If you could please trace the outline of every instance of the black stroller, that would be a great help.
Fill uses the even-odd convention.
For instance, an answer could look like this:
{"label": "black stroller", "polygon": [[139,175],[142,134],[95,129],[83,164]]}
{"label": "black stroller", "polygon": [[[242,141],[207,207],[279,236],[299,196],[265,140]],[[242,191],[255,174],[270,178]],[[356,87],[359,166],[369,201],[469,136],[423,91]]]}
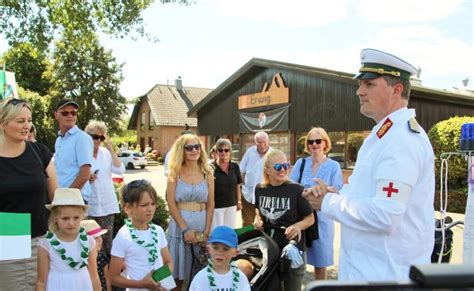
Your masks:
{"label": "black stroller", "polygon": [[239,242],[237,249],[241,253],[234,259],[244,259],[250,261],[254,267],[254,273],[252,279],[249,280],[252,291],[267,290],[280,290],[280,279],[287,279],[285,274],[284,278],[280,278],[281,274],[281,269],[280,250],[276,242],[263,231],[254,229],[238,236]]}

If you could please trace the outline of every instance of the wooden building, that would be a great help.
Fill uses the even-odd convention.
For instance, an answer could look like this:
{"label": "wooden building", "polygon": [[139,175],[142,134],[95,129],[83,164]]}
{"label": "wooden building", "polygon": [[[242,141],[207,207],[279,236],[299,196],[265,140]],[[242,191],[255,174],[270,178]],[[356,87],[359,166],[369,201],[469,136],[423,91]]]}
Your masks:
{"label": "wooden building", "polygon": [[[329,156],[339,161],[344,168],[350,168],[355,160],[358,150],[363,139],[374,125],[374,121],[360,114],[359,100],[356,93],[358,87],[357,80],[353,79],[354,74],[306,66],[254,58],[242,67],[191,109],[189,116],[198,117],[198,134],[209,136],[211,144],[217,137],[224,136],[230,138],[233,143],[234,157],[240,157],[250,145],[254,145],[253,138],[254,132],[262,129],[269,133],[271,146],[278,148],[286,152],[292,163],[303,153],[301,139],[312,126],[321,126],[327,130],[333,143],[333,149]],[[422,82],[414,80],[408,107],[416,109],[418,121],[427,131],[436,123],[454,116],[474,116],[474,94],[469,92],[462,94],[428,88],[415,84]]]}
{"label": "wooden building", "polygon": [[[132,115],[129,122],[128,129],[133,130],[137,130],[137,139],[143,151],[148,144],[153,150],[158,150],[159,154],[164,157],[173,144],[176,139],[188,128],[195,133],[197,132],[197,119],[194,117],[188,117],[187,112],[207,95],[213,89],[190,87],[183,87],[181,79],[177,79],[174,86],[158,84],[143,96],[138,97],[133,109]],[[206,143],[205,136],[202,141]]]}

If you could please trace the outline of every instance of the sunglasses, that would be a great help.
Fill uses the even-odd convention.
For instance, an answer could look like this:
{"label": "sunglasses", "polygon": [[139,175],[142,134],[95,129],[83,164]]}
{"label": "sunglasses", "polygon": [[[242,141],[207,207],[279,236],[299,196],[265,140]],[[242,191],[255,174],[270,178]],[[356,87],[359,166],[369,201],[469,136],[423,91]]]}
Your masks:
{"label": "sunglasses", "polygon": [[103,141],[105,140],[105,136],[104,135],[90,134],[89,135],[93,138],[91,139]]}
{"label": "sunglasses", "polygon": [[19,104],[27,104],[27,101],[16,98],[12,98],[14,99],[10,99],[7,103],[7,105],[11,105],[10,104],[15,106]]}
{"label": "sunglasses", "polygon": [[185,151],[190,152],[194,151],[192,150],[195,149],[197,151],[201,149],[201,144],[189,144],[184,146]]}
{"label": "sunglasses", "polygon": [[72,115],[73,117],[77,116],[77,110],[68,111],[66,110],[62,110],[64,111],[59,111],[59,112],[63,117],[67,117],[68,115]]}
{"label": "sunglasses", "polygon": [[278,170],[278,172],[282,170],[282,169],[287,170],[289,169],[290,165],[287,161],[286,163],[277,163],[273,165],[273,167],[277,172]]}
{"label": "sunglasses", "polygon": [[315,143],[319,145],[324,140],[322,139],[313,139],[315,140],[308,139],[307,142],[309,145],[313,145]]}
{"label": "sunglasses", "polygon": [[224,149],[220,148],[222,149],[218,149],[218,152],[222,153],[223,152],[228,153],[230,150],[226,148]]}
{"label": "sunglasses", "polygon": [[143,186],[150,186],[151,184],[152,183],[148,180],[144,179],[137,179],[139,180],[135,180],[128,183],[126,187],[126,191],[123,194],[123,198],[124,202],[128,202],[129,201],[128,192],[132,189],[137,188]]}

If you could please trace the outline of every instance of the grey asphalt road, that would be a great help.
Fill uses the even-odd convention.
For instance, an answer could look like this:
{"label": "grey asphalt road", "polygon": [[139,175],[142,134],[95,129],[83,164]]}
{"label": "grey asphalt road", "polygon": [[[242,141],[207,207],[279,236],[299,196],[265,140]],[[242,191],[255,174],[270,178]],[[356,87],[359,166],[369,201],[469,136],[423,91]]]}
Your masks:
{"label": "grey asphalt road", "polygon": [[[127,183],[136,179],[146,179],[150,180],[152,184],[157,191],[158,195],[165,199],[166,183],[166,179],[164,175],[164,166],[160,165],[155,165],[151,166],[148,166],[144,169],[127,170],[123,177]],[[451,259],[451,263],[456,264],[462,263],[463,235],[462,228],[455,227],[453,230],[454,234],[454,243],[453,254]],[[328,279],[333,280],[337,279],[337,273],[339,256],[340,236],[340,228],[339,223],[336,223],[335,238],[334,245],[335,243],[334,256],[335,265],[328,268]],[[308,265],[303,282],[303,291],[305,288],[306,284],[313,279],[313,268]],[[447,213],[455,220],[464,220],[464,214],[451,213]],[[239,211],[237,221],[237,226],[241,226],[241,217]]]}

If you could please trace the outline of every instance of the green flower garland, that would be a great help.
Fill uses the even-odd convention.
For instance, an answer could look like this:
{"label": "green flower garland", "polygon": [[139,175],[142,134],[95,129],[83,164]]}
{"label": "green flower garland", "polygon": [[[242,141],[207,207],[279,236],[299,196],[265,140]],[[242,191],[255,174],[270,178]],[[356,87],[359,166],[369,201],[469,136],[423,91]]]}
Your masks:
{"label": "green flower garland", "polygon": [[[240,277],[237,266],[236,266],[234,262],[231,262],[230,265],[232,272],[232,286],[231,290],[234,291],[238,291],[238,285]],[[211,290],[212,290],[217,287],[213,273],[213,265],[211,259],[209,259],[208,262],[207,271],[208,275],[208,279]]]}
{"label": "green flower garland", "polygon": [[134,241],[141,246],[147,248],[149,252],[148,261],[150,265],[154,265],[155,262],[158,257],[157,253],[158,253],[156,246],[158,242],[158,237],[155,225],[151,223],[148,224],[149,227],[151,231],[152,237],[152,242],[147,244],[146,245],[144,240],[139,240],[138,237],[135,232],[136,230],[133,226],[131,220],[129,219],[125,219],[125,223],[128,228],[130,234],[133,241]]}
{"label": "green flower garland", "polygon": [[54,233],[47,231],[46,238],[54,250],[60,255],[61,259],[67,263],[67,265],[74,269],[78,270],[88,265],[89,248],[88,244],[88,240],[86,231],[81,227],[79,231],[79,239],[82,249],[80,255],[80,262],[75,261],[72,257],[66,255],[66,251],[62,245],[59,241]]}

